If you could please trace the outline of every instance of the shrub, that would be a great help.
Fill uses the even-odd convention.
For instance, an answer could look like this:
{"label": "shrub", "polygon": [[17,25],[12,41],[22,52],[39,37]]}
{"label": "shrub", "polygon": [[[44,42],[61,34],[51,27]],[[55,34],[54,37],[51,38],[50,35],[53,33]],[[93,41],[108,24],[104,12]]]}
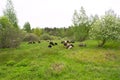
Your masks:
{"label": "shrub", "polygon": [[20,30],[18,28],[14,28],[13,26],[6,17],[0,17],[0,48],[9,48],[18,47],[20,44],[22,39],[22,35]]}
{"label": "shrub", "polygon": [[29,34],[26,34],[23,40],[26,41],[38,41],[39,39],[40,38],[36,35],[32,33],[27,33]]}
{"label": "shrub", "polygon": [[48,34],[44,34],[40,36],[40,39],[43,40],[52,40],[53,38]]}

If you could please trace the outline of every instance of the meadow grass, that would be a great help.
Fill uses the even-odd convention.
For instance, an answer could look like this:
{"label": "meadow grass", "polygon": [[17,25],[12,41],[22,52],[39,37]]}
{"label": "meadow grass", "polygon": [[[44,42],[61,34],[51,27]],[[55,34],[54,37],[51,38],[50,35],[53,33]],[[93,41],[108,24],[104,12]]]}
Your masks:
{"label": "meadow grass", "polygon": [[120,80],[120,42],[113,42],[109,41],[103,48],[96,47],[97,45],[97,41],[89,40],[88,40],[84,42],[88,45],[85,47],[80,47],[78,46],[79,42],[75,42],[74,45],[75,47],[71,49],[65,49],[63,45],[61,44],[59,40],[55,42],[59,43],[58,44],[57,46],[53,46],[52,48],[48,48],[48,42],[46,41],[42,41],[39,45],[38,43],[34,44],[32,44],[22,43],[19,48],[4,49],[0,49],[0,80]]}

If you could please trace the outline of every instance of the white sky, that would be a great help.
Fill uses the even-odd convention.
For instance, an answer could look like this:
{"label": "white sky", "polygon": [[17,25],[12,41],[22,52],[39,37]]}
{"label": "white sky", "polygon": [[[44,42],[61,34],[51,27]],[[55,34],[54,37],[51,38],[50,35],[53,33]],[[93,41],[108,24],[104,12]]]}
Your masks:
{"label": "white sky", "polygon": [[[19,21],[19,25],[21,26],[21,29],[26,21],[30,22],[32,28],[35,27],[67,27],[71,25],[72,25],[72,17],[75,9],[76,10],[80,10],[81,6],[83,6],[86,11],[87,14],[89,15],[93,14],[103,15],[107,10],[112,9],[119,15],[120,15],[120,0],[12,0],[14,5],[14,7],[16,11],[17,17]],[[5,9],[6,1],[7,0],[0,0],[0,16],[4,15],[3,14],[3,10]]]}

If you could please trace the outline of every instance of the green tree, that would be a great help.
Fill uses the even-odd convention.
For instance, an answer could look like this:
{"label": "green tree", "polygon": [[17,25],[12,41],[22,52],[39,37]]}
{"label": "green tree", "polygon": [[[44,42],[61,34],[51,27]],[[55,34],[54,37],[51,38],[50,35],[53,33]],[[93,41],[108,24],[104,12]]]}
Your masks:
{"label": "green tree", "polygon": [[74,27],[72,26],[68,26],[70,27],[66,28],[66,32],[65,30],[64,33],[65,37],[71,40],[75,40],[73,33],[74,33]]}
{"label": "green tree", "polygon": [[0,48],[8,48],[15,47],[19,46],[22,38],[20,30],[14,27],[13,26],[10,22],[8,18],[6,17],[0,17]]}
{"label": "green tree", "polygon": [[67,36],[66,33],[66,28],[59,28],[59,32],[58,30],[59,34],[58,36],[62,38],[66,37]]}
{"label": "green tree", "polygon": [[31,27],[29,22],[26,22],[23,27],[24,30],[29,33],[31,32]]}
{"label": "green tree", "polygon": [[7,0],[6,8],[3,12],[5,17],[6,16],[9,20],[11,24],[12,23],[14,27],[18,28],[18,20],[16,16],[16,11],[15,13],[14,7],[12,1],[13,0]]}
{"label": "green tree", "polygon": [[72,19],[73,23],[73,25],[74,29],[73,27],[74,31],[74,36],[75,40],[81,41],[85,40],[88,36],[88,34],[90,26],[89,20],[88,16],[87,16],[85,11],[83,7],[81,7],[81,9],[79,13],[75,10],[75,11],[73,15],[73,21]]}
{"label": "green tree", "polygon": [[98,46],[102,47],[102,45],[103,47],[105,43],[109,40],[115,40],[120,39],[120,21],[119,17],[117,17],[113,10],[108,10],[105,14],[105,15],[101,17],[101,19],[96,20],[96,22],[91,26],[90,35],[91,38],[94,39],[100,40],[100,42]]}
{"label": "green tree", "polygon": [[33,31],[33,33],[37,35],[37,36],[41,36],[43,31],[42,29],[38,28],[34,28]]}

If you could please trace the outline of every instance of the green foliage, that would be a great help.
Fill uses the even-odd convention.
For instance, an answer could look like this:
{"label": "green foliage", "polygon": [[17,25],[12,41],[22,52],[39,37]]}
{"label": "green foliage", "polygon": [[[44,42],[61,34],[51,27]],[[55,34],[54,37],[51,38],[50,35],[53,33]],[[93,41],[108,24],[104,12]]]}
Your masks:
{"label": "green foliage", "polygon": [[12,25],[17,28],[18,28],[18,21],[16,15],[16,11],[15,13],[14,7],[12,1],[13,0],[7,0],[6,9],[4,11],[4,16],[6,16],[9,20]]}
{"label": "green foliage", "polygon": [[67,36],[66,33],[67,35],[66,31],[67,32],[66,28],[59,28],[59,35],[62,39],[63,38]]}
{"label": "green foliage", "polygon": [[7,28],[5,27],[12,26],[12,25],[9,21],[7,17],[3,16],[4,17],[0,17],[0,29]]}
{"label": "green foliage", "polygon": [[83,41],[87,39],[88,32],[87,32],[85,27],[83,26],[79,27],[81,26],[76,26],[74,29],[75,32],[74,35],[75,40],[79,41]]}
{"label": "green foliage", "polygon": [[116,40],[120,39],[120,26],[119,28],[120,24],[119,20],[120,22],[120,20],[116,15],[114,12],[115,11],[110,10],[108,11],[107,11],[105,15],[102,17],[101,18],[101,19],[96,20],[96,21],[92,26],[90,32],[90,36],[92,39],[96,39],[101,41],[101,44],[100,42],[99,46],[103,46],[106,42],[108,40]]}
{"label": "green foliage", "polygon": [[56,41],[59,45],[52,48],[48,48],[48,42],[44,41],[41,42],[41,44],[38,44],[30,45],[24,42],[25,43],[22,43],[20,47],[15,49],[0,49],[0,80],[57,80],[103,80],[119,80],[120,78],[120,53],[119,47],[120,43],[115,41],[111,42],[111,41],[106,44],[105,44],[104,48],[99,48],[94,46],[97,45],[97,41],[93,40],[86,40],[85,42],[87,45],[87,47],[83,47],[81,48],[78,46],[79,42],[74,43],[74,48],[70,50],[65,49],[62,44],[59,43],[62,41],[58,40],[60,41]]}
{"label": "green foliage", "polygon": [[29,33],[31,32],[31,27],[29,22],[26,22],[23,27],[24,30]]}
{"label": "green foliage", "polygon": [[79,13],[75,10],[73,17],[73,22],[74,26],[73,24],[74,30],[74,35],[75,39],[79,41],[83,41],[88,37],[88,33],[90,28],[91,23],[90,22],[87,15],[86,14],[86,13],[83,7],[81,7],[81,9]]}
{"label": "green foliage", "polygon": [[33,33],[40,37],[42,35],[43,31],[42,29],[38,28],[33,28],[32,31]]}
{"label": "green foliage", "polygon": [[11,60],[6,63],[7,66],[11,66],[15,65],[16,62],[13,60]]}
{"label": "green foliage", "polygon": [[47,27],[43,29],[43,35],[44,33],[47,34],[54,36],[62,36],[61,33],[61,29],[63,28],[59,28],[53,27],[55,28],[49,28]]}
{"label": "green foliage", "polygon": [[15,65],[15,66],[19,67],[23,66],[24,67],[28,66],[29,62],[29,60],[25,59],[23,60]]}
{"label": "green foliage", "polygon": [[39,37],[33,33],[27,33],[24,38],[23,41],[38,41],[39,39]]}
{"label": "green foliage", "polygon": [[88,16],[87,16],[85,11],[83,7],[81,7],[79,14],[75,9],[73,17],[73,24],[76,26],[78,26],[82,24],[86,24],[88,21]]}
{"label": "green foliage", "polygon": [[74,35],[74,30],[73,26],[68,27],[70,28],[65,28],[67,29],[63,31],[65,32],[62,32],[65,38],[66,37],[69,39],[75,40],[74,36],[73,33]]}
{"label": "green foliage", "polygon": [[52,40],[52,37],[48,34],[44,33],[46,34],[42,34],[40,37],[41,40]]}
{"label": "green foliage", "polygon": [[15,47],[19,46],[22,38],[21,34],[22,35],[20,30],[16,28],[15,29],[9,21],[8,18],[4,17],[0,17],[0,25],[1,23],[0,32],[0,48],[8,48]]}

